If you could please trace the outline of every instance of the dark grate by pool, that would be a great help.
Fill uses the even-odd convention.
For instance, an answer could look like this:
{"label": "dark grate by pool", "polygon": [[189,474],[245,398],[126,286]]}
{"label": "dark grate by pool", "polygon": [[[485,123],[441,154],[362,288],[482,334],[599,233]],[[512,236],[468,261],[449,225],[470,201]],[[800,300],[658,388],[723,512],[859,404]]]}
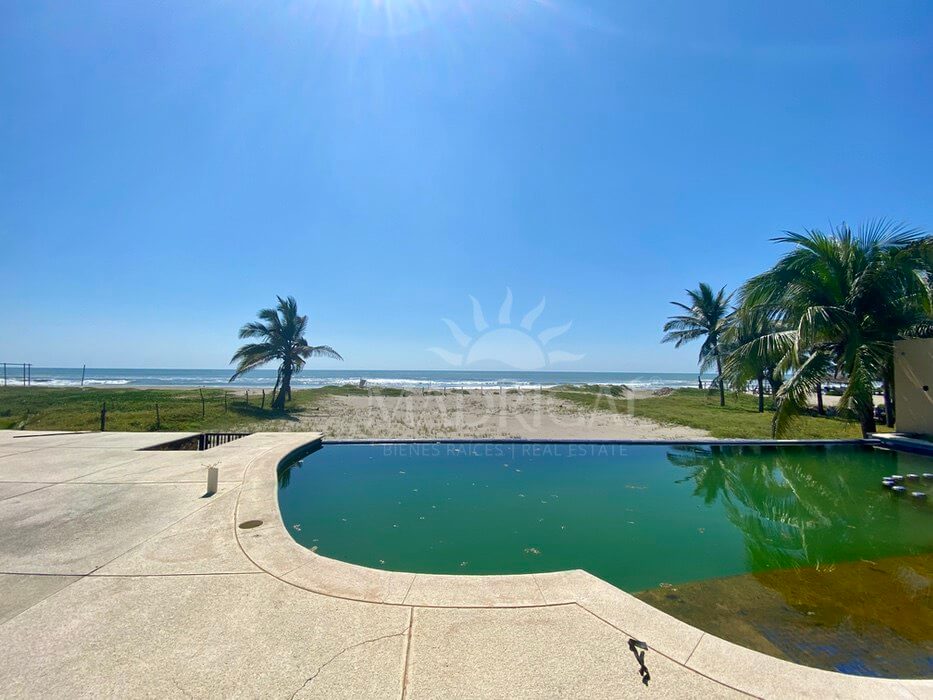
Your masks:
{"label": "dark grate by pool", "polygon": [[[880,485],[884,475],[932,472],[929,458],[856,446],[808,447],[535,443],[384,444],[330,444],[281,471],[279,497],[284,523],[297,541],[327,556],[371,567],[429,573],[495,574],[540,572],[582,568],[672,614],[715,634],[784,658],[852,673],[902,677],[931,675],[930,643],[933,636],[933,510],[928,502],[899,497]],[[933,482],[919,481],[913,489],[933,490]]]}

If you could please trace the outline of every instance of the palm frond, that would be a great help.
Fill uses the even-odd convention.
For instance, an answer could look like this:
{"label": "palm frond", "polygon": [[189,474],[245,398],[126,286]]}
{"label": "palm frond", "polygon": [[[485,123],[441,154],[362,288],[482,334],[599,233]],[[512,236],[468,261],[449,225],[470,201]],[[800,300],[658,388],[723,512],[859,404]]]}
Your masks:
{"label": "palm frond", "polygon": [[680,347],[684,344],[704,336],[707,332],[705,329],[695,328],[694,329],[674,330],[668,332],[662,338],[662,343],[675,342],[675,347]]}
{"label": "palm frond", "polygon": [[342,361],[344,358],[339,353],[329,346],[325,345],[315,346],[307,347],[308,352],[307,357],[325,357]]}
{"label": "palm frond", "polygon": [[234,354],[229,363],[237,363],[236,370],[229,380],[231,382],[243,374],[270,362],[277,359],[277,349],[272,343],[260,343],[256,344],[247,344],[240,347]]}
{"label": "palm frond", "polygon": [[874,363],[867,348],[859,348],[848,367],[848,382],[845,390],[840,398],[839,405],[840,410],[845,411],[856,417],[860,416],[871,415],[873,411],[873,380],[878,374],[877,368],[871,367]]}
{"label": "palm frond", "polygon": [[259,322],[250,322],[241,327],[239,334],[239,338],[243,339],[255,337],[270,337],[271,335],[269,327]]}
{"label": "palm frond", "polygon": [[786,382],[779,389],[776,398],[776,408],[772,423],[772,429],[775,436],[779,437],[784,436],[797,417],[807,406],[809,395],[815,391],[818,384],[823,381],[832,364],[832,360],[828,353],[822,352],[812,353]]}

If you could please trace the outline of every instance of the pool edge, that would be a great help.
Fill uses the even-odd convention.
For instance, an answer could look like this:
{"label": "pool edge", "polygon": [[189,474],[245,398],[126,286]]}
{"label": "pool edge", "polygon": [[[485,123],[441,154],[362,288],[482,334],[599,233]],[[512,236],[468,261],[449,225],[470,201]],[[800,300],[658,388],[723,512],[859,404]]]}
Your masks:
{"label": "pool edge", "polygon": [[[236,506],[234,528],[241,550],[258,568],[288,584],[316,594],[374,604],[434,608],[534,608],[574,605],[625,635],[645,641],[652,650],[689,669],[740,692],[759,697],[781,696],[933,698],[933,679],[883,679],[855,676],[800,665],[739,646],[689,625],[582,570],[537,574],[499,575],[442,575],[384,571],[356,565],[319,555],[296,542],[286,528],[279,509],[277,471],[279,466],[324,443],[321,433],[296,434],[254,460],[245,471]],[[879,444],[876,440],[815,441],[692,441],[688,443],[763,444]],[[393,442],[582,442],[576,441],[367,440],[338,442],[388,443]],[[681,444],[673,441],[622,441],[602,440],[589,442],[637,444]],[[242,530],[237,525],[248,520],[262,520],[260,527]]]}

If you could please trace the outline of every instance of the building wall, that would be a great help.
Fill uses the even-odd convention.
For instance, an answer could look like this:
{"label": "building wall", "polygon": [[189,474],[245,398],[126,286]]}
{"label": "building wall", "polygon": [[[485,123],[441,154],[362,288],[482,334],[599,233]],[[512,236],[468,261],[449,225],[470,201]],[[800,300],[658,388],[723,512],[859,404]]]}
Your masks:
{"label": "building wall", "polygon": [[933,339],[908,339],[895,342],[895,402],[896,428],[898,432],[909,433],[933,434]]}

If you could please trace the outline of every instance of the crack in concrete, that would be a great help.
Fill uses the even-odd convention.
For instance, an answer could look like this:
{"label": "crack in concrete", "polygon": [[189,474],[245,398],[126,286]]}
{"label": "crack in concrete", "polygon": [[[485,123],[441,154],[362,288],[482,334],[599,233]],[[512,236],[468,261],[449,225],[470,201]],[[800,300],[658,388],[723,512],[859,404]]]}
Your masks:
{"label": "crack in concrete", "polygon": [[691,659],[694,654],[702,641],[707,635],[705,632],[699,636],[699,638],[693,648],[690,654],[684,662],[684,666],[688,666]]}
{"label": "crack in concrete", "polygon": [[409,625],[406,637],[406,644],[404,652],[403,673],[402,677],[401,700],[406,700],[408,690],[408,686],[410,678],[409,673],[409,667],[411,647],[415,617],[415,608],[411,606],[409,614]]}
{"label": "crack in concrete", "polygon": [[532,579],[535,584],[542,601],[544,605],[549,605],[548,601],[541,588],[540,584],[536,575],[532,573]]}
{"label": "crack in concrete", "polygon": [[409,621],[409,625],[402,631],[369,639],[353,644],[342,649],[321,665],[317,669],[312,675],[308,677],[305,681],[292,695],[290,700],[293,700],[300,692],[308,687],[311,683],[325,668],[344,654],[357,648],[383,640],[407,635],[411,627],[411,621]]}

